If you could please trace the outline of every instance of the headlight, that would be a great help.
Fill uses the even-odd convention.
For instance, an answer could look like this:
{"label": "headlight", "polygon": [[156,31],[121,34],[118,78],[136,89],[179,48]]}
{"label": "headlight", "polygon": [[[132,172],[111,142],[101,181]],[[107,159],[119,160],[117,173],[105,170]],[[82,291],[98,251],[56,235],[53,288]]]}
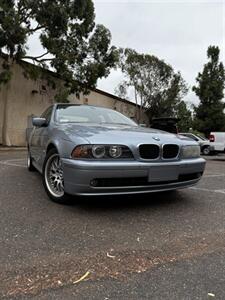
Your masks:
{"label": "headlight", "polygon": [[106,152],[105,146],[101,145],[94,145],[92,148],[92,154],[94,158],[100,159],[104,157],[105,156],[105,152]]}
{"label": "headlight", "polygon": [[196,158],[200,157],[200,146],[196,145],[186,145],[188,146],[183,146],[182,149],[182,158],[188,158],[186,159],[192,158]]}
{"label": "headlight", "polygon": [[127,146],[119,145],[79,145],[72,151],[71,156],[74,159],[132,159],[133,155],[131,151]]}
{"label": "headlight", "polygon": [[121,146],[111,146],[109,149],[109,155],[113,158],[118,158],[122,156],[123,151]]}

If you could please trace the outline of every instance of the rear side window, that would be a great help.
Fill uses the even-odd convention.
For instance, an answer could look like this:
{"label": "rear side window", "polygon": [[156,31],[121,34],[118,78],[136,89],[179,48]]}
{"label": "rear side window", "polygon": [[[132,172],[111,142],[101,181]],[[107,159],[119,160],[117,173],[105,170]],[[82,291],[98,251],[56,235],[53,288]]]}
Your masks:
{"label": "rear side window", "polygon": [[187,136],[195,141],[198,141],[198,137],[197,139],[194,135],[191,134],[187,134]]}
{"label": "rear side window", "polygon": [[181,133],[182,135],[187,137],[195,141],[198,141],[198,138],[191,134],[187,133]]}

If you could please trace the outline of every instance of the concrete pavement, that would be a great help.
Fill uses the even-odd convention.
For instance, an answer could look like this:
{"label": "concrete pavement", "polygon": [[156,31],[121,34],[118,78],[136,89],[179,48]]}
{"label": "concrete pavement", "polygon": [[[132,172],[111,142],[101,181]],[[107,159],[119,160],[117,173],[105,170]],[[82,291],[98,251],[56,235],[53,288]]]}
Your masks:
{"label": "concrete pavement", "polygon": [[208,160],[205,176],[198,186],[174,193],[152,194],[142,196],[85,198],[74,199],[74,206],[64,206],[53,203],[47,197],[42,186],[41,177],[38,173],[29,173],[25,166],[25,152],[21,151],[0,152],[0,176],[1,180],[0,197],[0,266],[0,299],[118,299],[225,299],[225,274],[224,270],[225,248],[225,163],[217,160]]}

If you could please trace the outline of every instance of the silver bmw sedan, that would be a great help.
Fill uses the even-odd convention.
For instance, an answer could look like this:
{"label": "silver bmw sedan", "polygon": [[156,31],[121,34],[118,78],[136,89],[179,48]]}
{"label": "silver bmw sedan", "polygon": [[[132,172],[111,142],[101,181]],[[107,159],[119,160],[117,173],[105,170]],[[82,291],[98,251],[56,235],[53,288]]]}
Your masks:
{"label": "silver bmw sedan", "polygon": [[94,106],[67,104],[55,104],[47,109],[40,118],[33,118],[33,128],[28,140],[28,150],[27,163],[29,171],[39,170],[43,177],[43,184],[47,193],[52,200],[61,203],[66,203],[71,195],[97,195],[130,194],[165,191],[178,189],[193,186],[201,179],[205,166],[205,160],[200,157],[200,146],[194,141],[181,139],[176,135],[153,129],[140,127],[135,122],[118,112],[110,109]]}

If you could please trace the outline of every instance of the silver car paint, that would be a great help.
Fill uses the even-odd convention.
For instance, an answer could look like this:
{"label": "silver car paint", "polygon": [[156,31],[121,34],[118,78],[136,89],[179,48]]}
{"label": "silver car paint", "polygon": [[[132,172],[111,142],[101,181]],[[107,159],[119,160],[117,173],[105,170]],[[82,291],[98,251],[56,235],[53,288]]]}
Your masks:
{"label": "silver car paint", "polygon": [[[28,144],[35,167],[42,172],[44,162],[48,148],[54,146],[58,151],[63,162],[65,190],[69,194],[90,195],[132,193],[138,193],[167,190],[181,188],[196,184],[200,178],[191,181],[179,183],[153,186],[135,187],[95,188],[90,186],[90,181],[95,178],[112,178],[148,176],[149,172],[151,172],[151,168],[156,167],[162,175],[168,170],[175,169],[179,174],[200,173],[204,173],[205,164],[205,160],[201,158],[195,159],[182,160],[179,155],[176,159],[168,160],[157,159],[153,161],[141,159],[139,155],[138,146],[141,144],[176,144],[181,147],[185,145],[196,145],[196,142],[183,140],[176,135],[158,130],[136,126],[112,125],[84,124],[60,124],[55,122],[54,117],[56,105],[54,105],[49,125],[46,127],[34,128],[31,133],[29,139]],[[128,161],[105,161],[75,160],[71,159],[71,154],[75,146],[83,144],[119,144],[128,146],[131,150],[134,156],[134,160]]]}
{"label": "silver car paint", "polygon": [[201,178],[185,182],[156,185],[152,184],[147,186],[129,187],[116,187],[98,188],[90,186],[90,181],[96,178],[107,178],[140,177],[149,176],[153,167],[157,167],[161,175],[165,174],[169,174],[165,168],[175,167],[180,174],[200,173],[204,171],[205,161],[201,158],[193,160],[187,160],[163,163],[161,162],[139,162],[135,161],[127,162],[95,162],[91,163],[86,161],[78,161],[67,159],[63,159],[65,171],[64,177],[65,179],[65,188],[67,192],[71,194],[88,195],[129,194],[162,191],[184,188],[196,184]]}

